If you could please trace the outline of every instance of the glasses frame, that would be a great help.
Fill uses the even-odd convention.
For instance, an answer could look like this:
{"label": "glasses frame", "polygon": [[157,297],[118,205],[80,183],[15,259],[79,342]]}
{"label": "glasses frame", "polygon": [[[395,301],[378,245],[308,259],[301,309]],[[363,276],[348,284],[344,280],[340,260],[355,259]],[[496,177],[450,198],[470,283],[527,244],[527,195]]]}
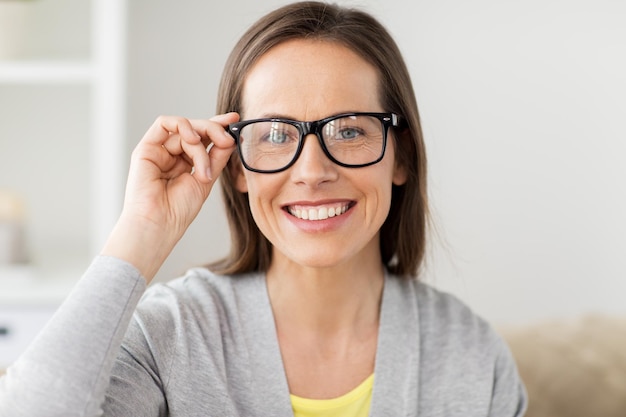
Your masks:
{"label": "glasses frame", "polygon": [[[277,173],[288,169],[296,162],[300,155],[304,146],[304,139],[311,134],[315,134],[324,153],[332,162],[342,167],[357,168],[373,165],[381,161],[384,156],[386,149],[388,131],[389,127],[397,127],[399,124],[399,116],[394,113],[366,112],[354,112],[350,113],[343,113],[331,116],[315,121],[304,122],[285,118],[266,118],[252,119],[229,124],[227,130],[235,141],[240,158],[243,165],[249,171],[260,173]],[[383,143],[380,156],[374,161],[363,164],[347,164],[339,161],[332,156],[327,148],[322,136],[322,130],[325,125],[330,122],[340,118],[353,116],[368,116],[377,118],[382,124],[383,130]],[[241,150],[240,135],[241,130],[246,126],[258,122],[279,122],[289,124],[297,128],[299,133],[299,140],[297,149],[291,161],[285,166],[279,169],[267,170],[257,169],[250,166],[246,163]]]}

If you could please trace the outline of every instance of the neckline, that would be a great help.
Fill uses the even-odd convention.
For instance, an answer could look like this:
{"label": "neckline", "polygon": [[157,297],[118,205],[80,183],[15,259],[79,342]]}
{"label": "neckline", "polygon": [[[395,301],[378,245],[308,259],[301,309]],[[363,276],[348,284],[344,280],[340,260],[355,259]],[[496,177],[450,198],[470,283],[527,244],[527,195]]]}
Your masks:
{"label": "neckline", "polygon": [[[415,292],[416,281],[393,276],[385,272],[380,312],[378,341],[375,362],[370,415],[399,415],[399,410],[406,410],[408,416],[417,414],[419,351],[419,320]],[[289,415],[293,413],[284,365],[280,351],[276,327],[269,297],[265,274],[257,273],[252,280],[245,280],[250,284],[242,286],[239,296],[240,323],[246,330],[245,334],[250,364],[249,377],[255,392],[254,397],[259,399],[255,403],[257,415]],[[273,398],[271,402],[260,400]]]}
{"label": "neckline", "polygon": [[297,395],[290,394],[291,401],[297,403],[298,406],[309,409],[324,410],[333,409],[345,406],[364,396],[373,389],[373,384],[375,373],[373,373],[363,381],[356,387],[350,391],[338,397],[327,399],[314,399],[296,396]]}

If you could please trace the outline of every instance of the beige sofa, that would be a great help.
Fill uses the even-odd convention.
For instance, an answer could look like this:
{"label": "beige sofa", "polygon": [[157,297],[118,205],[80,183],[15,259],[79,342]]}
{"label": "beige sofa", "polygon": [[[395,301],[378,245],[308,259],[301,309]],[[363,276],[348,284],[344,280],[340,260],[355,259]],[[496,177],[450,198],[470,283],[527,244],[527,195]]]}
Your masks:
{"label": "beige sofa", "polygon": [[591,315],[573,319],[548,321],[516,328],[506,327],[499,329],[507,340],[516,359],[521,376],[526,385],[530,401],[526,417],[626,417],[626,318],[621,318]]}

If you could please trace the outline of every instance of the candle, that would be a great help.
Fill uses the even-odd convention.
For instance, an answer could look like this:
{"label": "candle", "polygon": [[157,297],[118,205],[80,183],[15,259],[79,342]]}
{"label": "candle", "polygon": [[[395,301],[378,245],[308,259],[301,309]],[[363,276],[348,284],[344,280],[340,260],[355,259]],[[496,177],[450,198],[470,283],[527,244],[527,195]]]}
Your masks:
{"label": "candle", "polygon": [[24,245],[24,221],[25,215],[24,204],[21,198],[16,194],[10,191],[4,190],[0,190],[0,265],[23,263],[26,259]]}

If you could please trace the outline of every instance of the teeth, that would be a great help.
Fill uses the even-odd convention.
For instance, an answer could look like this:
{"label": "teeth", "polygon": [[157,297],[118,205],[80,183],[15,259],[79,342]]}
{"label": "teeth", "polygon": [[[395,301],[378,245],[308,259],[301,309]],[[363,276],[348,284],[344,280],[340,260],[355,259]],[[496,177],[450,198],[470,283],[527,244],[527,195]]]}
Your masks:
{"label": "teeth", "polygon": [[338,216],[346,212],[348,208],[348,204],[344,204],[337,206],[314,208],[299,208],[289,207],[288,209],[289,213],[298,218],[301,219],[314,221],[319,220],[324,220],[333,217]]}

